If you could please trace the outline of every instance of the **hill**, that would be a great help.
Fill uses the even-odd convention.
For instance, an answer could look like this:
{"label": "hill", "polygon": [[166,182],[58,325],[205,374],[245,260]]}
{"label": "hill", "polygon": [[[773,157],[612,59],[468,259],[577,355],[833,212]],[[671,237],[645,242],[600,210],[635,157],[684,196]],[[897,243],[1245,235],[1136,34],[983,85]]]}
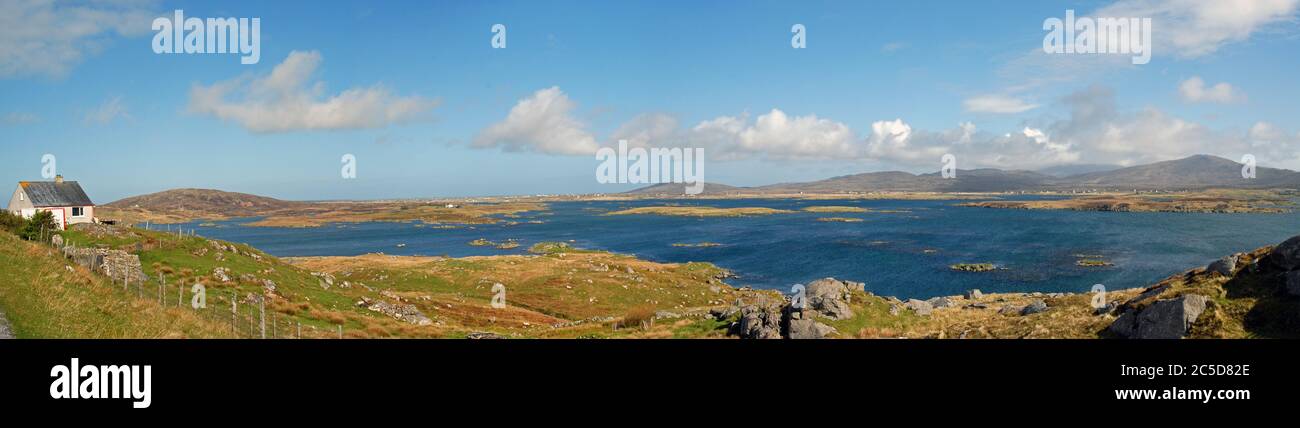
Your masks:
{"label": "hill", "polygon": [[12,325],[14,335],[21,338],[148,338],[229,337],[229,326],[198,316],[189,310],[161,305],[151,298],[140,298],[108,280],[68,261],[52,247],[22,240],[14,235],[0,231],[0,308]]}
{"label": "hill", "polygon": [[[629,195],[648,196],[682,196],[687,185],[682,183],[662,183],[648,186],[632,190],[624,193]],[[706,182],[703,187],[701,195],[720,195],[744,193],[748,191],[748,188],[739,187],[722,184]]]}
{"label": "hill", "polygon": [[1065,178],[1062,185],[1077,187],[1156,189],[1249,188],[1265,188],[1276,187],[1295,188],[1300,182],[1300,174],[1290,170],[1261,167],[1256,167],[1256,179],[1246,179],[1242,178],[1242,164],[1223,158],[1207,155],[1196,155],[1185,158],[1114,170],[1076,175]]}
{"label": "hill", "polygon": [[160,192],[126,198],[99,207],[101,218],[110,218],[132,222],[150,220],[157,222],[167,222],[171,219],[225,219],[235,217],[247,217],[263,215],[278,210],[304,207],[307,203],[287,201],[249,194],[207,189],[173,189]]}
{"label": "hill", "polygon": [[[751,194],[902,192],[967,192],[971,193],[1060,190],[1191,190],[1215,188],[1250,189],[1283,188],[1300,189],[1300,173],[1284,169],[1257,167],[1255,179],[1242,179],[1242,164],[1224,158],[1208,155],[1195,155],[1186,158],[1124,168],[1101,165],[1087,165],[1065,166],[1042,171],[1004,170],[989,168],[957,171],[956,178],[944,179],[938,172],[919,174],[897,171],[873,172],[841,176],[816,181],[799,183],[784,183],[744,188],[738,188],[717,184],[706,184],[706,194],[744,193]],[[655,189],[672,189],[679,195],[681,190],[675,186],[657,185],[632,191],[628,194],[654,193]]]}

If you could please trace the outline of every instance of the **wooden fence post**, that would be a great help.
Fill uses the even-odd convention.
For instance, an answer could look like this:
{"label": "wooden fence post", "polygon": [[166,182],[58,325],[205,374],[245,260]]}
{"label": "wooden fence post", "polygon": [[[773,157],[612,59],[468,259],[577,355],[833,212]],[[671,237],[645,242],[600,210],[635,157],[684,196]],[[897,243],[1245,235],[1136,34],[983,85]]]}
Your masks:
{"label": "wooden fence post", "polygon": [[265,305],[265,296],[258,298],[259,304],[259,311],[260,333],[261,338],[266,339]]}
{"label": "wooden fence post", "polygon": [[342,324],[339,324],[338,327],[338,338],[341,339],[343,338],[343,328]]}
{"label": "wooden fence post", "polygon": [[299,322],[295,322],[296,328],[296,337],[297,339],[301,339],[301,323]]}
{"label": "wooden fence post", "polygon": [[232,332],[236,337],[238,336],[237,323],[237,294],[233,289],[231,293],[232,295],[231,300],[232,316],[231,318]]}

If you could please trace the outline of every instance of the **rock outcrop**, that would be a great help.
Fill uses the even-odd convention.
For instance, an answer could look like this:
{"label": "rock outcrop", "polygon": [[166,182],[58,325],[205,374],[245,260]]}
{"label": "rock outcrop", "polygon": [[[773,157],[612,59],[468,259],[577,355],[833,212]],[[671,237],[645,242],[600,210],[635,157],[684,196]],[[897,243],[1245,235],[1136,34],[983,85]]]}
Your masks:
{"label": "rock outcrop", "polygon": [[[1246,329],[1271,328],[1274,335],[1294,331],[1296,315],[1280,308],[1293,307],[1290,300],[1300,295],[1300,235],[1289,239],[1273,247],[1266,247],[1251,252],[1233,254],[1210,263],[1203,269],[1194,270],[1165,280],[1117,307],[1118,318],[1105,330],[1119,337],[1132,338],[1183,338],[1194,332],[1196,324],[1210,312],[1216,320],[1205,325],[1209,327],[1225,319],[1234,319],[1232,314],[1250,310],[1250,320],[1237,319]],[[1222,307],[1208,296],[1226,296],[1230,299],[1225,305],[1239,305],[1232,309]],[[1234,303],[1234,296],[1251,298],[1249,307]]]}
{"label": "rock outcrop", "polygon": [[768,302],[760,302],[740,307],[738,311],[740,315],[739,319],[733,327],[733,333],[741,338],[754,339],[782,339],[782,325],[783,311],[780,305]]}
{"label": "rock outcrop", "polygon": [[852,318],[854,314],[850,307],[851,297],[851,292],[856,291],[860,292],[864,291],[864,284],[859,282],[841,281],[831,278],[824,278],[813,281],[806,286],[806,297],[809,308],[832,319],[839,320]]}
{"label": "rock outcrop", "polygon": [[1176,298],[1160,300],[1154,302],[1144,308],[1123,312],[1109,328],[1111,332],[1121,337],[1137,339],[1176,339],[1184,337],[1205,310],[1208,298],[1200,295],[1184,295]]}
{"label": "rock outcrop", "polygon": [[417,307],[411,304],[397,303],[396,304],[383,301],[374,300],[364,297],[356,303],[357,305],[368,309],[414,325],[423,326],[431,325],[433,321],[417,309]]}
{"label": "rock outcrop", "polygon": [[805,307],[799,309],[791,302],[785,301],[777,302],[763,299],[747,304],[738,301],[728,308],[711,311],[712,316],[720,320],[736,318],[730,328],[730,333],[741,338],[756,339],[813,339],[824,338],[838,332],[834,328],[818,321],[819,317],[835,320],[849,319],[854,316],[850,303],[854,292],[864,292],[864,283],[837,280],[833,278],[823,278],[811,282],[805,288]]}

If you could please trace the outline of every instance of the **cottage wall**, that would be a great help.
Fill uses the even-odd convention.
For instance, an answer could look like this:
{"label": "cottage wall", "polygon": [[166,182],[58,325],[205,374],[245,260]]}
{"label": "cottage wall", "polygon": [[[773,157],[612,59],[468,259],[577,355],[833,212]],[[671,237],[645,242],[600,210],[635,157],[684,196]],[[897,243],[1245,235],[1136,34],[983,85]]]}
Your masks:
{"label": "cottage wall", "polygon": [[17,186],[9,201],[6,209],[16,215],[21,215],[23,209],[30,209],[34,207],[29,197],[26,197],[21,186]]}

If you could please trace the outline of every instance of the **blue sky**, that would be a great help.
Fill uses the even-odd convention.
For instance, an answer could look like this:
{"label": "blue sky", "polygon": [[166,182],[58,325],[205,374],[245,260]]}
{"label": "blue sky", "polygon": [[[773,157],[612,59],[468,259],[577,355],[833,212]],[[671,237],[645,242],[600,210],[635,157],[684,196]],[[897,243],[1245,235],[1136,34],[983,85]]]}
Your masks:
{"label": "blue sky", "polygon": [[[215,188],[292,199],[380,198],[623,191],[637,186],[597,183],[591,145],[607,146],[624,137],[636,145],[704,147],[707,181],[743,185],[810,180],[874,170],[936,171],[941,153],[956,153],[960,168],[1046,169],[1069,164],[1130,165],[1208,152],[1236,160],[1251,153],[1264,165],[1300,168],[1300,87],[1293,76],[1300,65],[1295,0],[1218,1],[1166,0],[1121,1],[803,2],[726,1],[320,2],[156,2],[132,0],[77,2],[31,0],[0,4],[0,98],[0,183],[40,179],[42,154],[55,154],[59,173],[81,182],[97,203],[177,187]],[[1119,55],[1048,55],[1042,52],[1044,19],[1063,18],[1067,8],[1086,15],[1152,17],[1154,45],[1151,63],[1135,66]],[[242,66],[236,54],[154,54],[150,21],[180,8],[189,17],[261,18],[260,63]],[[347,152],[357,157],[357,179],[340,178],[340,157]],[[493,50],[491,26],[507,26],[507,48]],[[807,48],[791,48],[793,24],[807,27]],[[290,78],[273,81],[277,68]]]}

